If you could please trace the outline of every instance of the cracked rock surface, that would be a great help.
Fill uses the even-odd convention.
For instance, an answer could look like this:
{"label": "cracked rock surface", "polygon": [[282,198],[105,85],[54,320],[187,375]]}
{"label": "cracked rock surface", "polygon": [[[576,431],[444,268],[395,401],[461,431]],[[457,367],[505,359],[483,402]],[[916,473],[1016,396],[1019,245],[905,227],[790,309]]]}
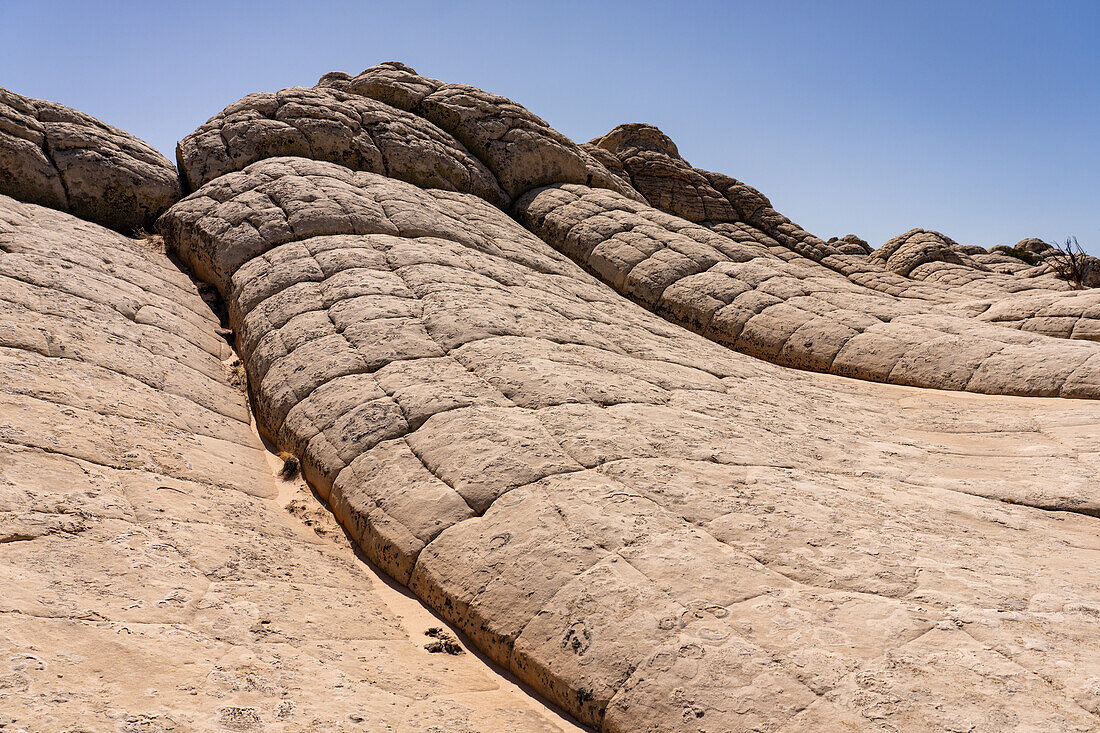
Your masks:
{"label": "cracked rock surface", "polygon": [[509,197],[515,198],[533,188],[553,183],[580,183],[610,189],[634,198],[641,198],[622,178],[609,171],[587,150],[552,128],[549,124],[516,102],[466,84],[446,84],[438,80],[422,77],[406,65],[390,62],[367,70],[355,77],[336,72],[325,75],[317,84],[375,99],[414,113],[453,135],[490,168]]}
{"label": "cracked rock surface", "polygon": [[[1091,291],[1070,292],[1046,264],[959,244],[936,232],[912,229],[876,251],[853,235],[825,242],[778,213],[762,193],[731,177],[691,167],[658,128],[632,123],[579,146],[515,101],[388,62],[355,75],[331,72],[316,87],[245,96],[180,143],[179,162],[192,191],[158,220],[169,253],[218,294],[236,351],[230,349],[191,281],[159,251],[68,215],[0,197],[0,463],[0,546],[7,671],[0,667],[0,713],[76,725],[77,702],[117,729],[568,731],[569,726],[469,655],[429,654],[422,635],[440,623],[410,631],[346,542],[464,634],[463,640],[582,724],[603,732],[1092,731],[1100,727],[1100,402],[1099,304]],[[334,521],[295,499],[287,517],[251,419],[271,448],[297,456],[303,475],[347,534],[302,526]],[[121,682],[102,678],[100,657],[134,671]],[[225,370],[239,356],[248,402]]]}
{"label": "cracked rock surface", "polygon": [[[610,192],[576,185],[561,185],[533,191],[516,202],[518,218],[540,237],[581,264],[623,294],[673,321],[739,351],[788,366],[898,384],[989,393],[1096,398],[1100,395],[1100,344],[1021,332],[862,286],[805,257],[779,258],[766,243],[776,241],[751,226],[740,224],[717,231]],[[1098,302],[1091,293],[1079,297],[1093,309]]]}
{"label": "cracked rock surface", "polygon": [[392,731],[513,729],[543,733],[575,730],[475,660],[429,654],[376,589],[371,571],[356,559],[341,534],[338,545],[317,535],[282,510],[264,448],[250,428],[245,394],[229,386],[223,362],[231,353],[194,284],[159,251],[63,213],[0,196],[0,709],[0,729],[7,731]]}
{"label": "cracked rock surface", "polygon": [[[899,300],[903,311],[945,325],[958,315],[1047,336],[1096,341],[1100,335],[1100,302],[1097,290],[1071,291],[1069,284],[1056,278],[1048,261],[1051,246],[1034,239],[1018,243],[1026,251],[1039,253],[1030,263],[1004,253],[1005,246],[988,251],[980,247],[960,245],[939,232],[916,228],[894,238],[873,253],[867,243],[853,235],[822,241],[773,209],[769,200],[753,187],[724,175],[692,167],[680,156],[674,143],[655,126],[627,123],[592,141],[590,146],[604,151],[604,164],[627,179],[656,208],[787,261],[803,273],[800,278],[825,278],[829,290],[844,293],[840,306],[882,320]],[[903,371],[897,376],[864,370],[850,370],[844,361],[830,370],[828,349],[787,343],[778,363],[906,384],[936,386],[935,379],[914,381]],[[770,352],[725,337],[723,343],[764,358],[774,358]],[[691,297],[704,302],[724,297],[705,288]],[[754,300],[749,306],[752,311],[781,304]],[[591,239],[593,233],[578,226],[578,232]],[[779,315],[790,303],[783,302],[773,315]],[[705,307],[694,318],[710,316]],[[942,387],[954,380],[944,373]],[[899,346],[891,337],[889,351]],[[963,389],[955,380],[952,389]],[[978,391],[985,391],[979,380]]]}
{"label": "cracked rock surface", "polygon": [[[300,158],[275,158],[221,177],[174,206],[161,222],[169,245],[223,293],[256,399],[258,426],[272,441],[301,455],[303,471],[367,555],[466,633],[477,646],[564,709],[601,730],[822,730],[823,721],[885,721],[912,731],[1007,720],[1067,731],[1096,725],[1095,671],[1089,664],[1098,580],[1082,559],[1096,553],[1097,498],[1089,480],[1096,467],[1095,402],[996,397],[868,384],[790,370],[731,351],[628,301],[484,200]],[[1078,632],[1042,631],[1045,658],[1024,666],[1004,645],[1028,623],[1041,628],[1041,608],[1057,608]],[[566,185],[548,192],[579,192],[635,204],[611,192]],[[1036,586],[1056,590],[1040,607],[1033,598]],[[1001,625],[1002,613],[1018,614],[1021,624]]]}
{"label": "cracked rock surface", "polygon": [[152,230],[157,217],[181,195],[176,169],[168,160],[144,142],[123,131],[105,124],[90,116],[56,103],[26,97],[0,87],[0,195],[61,210],[128,234],[138,229]]}
{"label": "cracked rock surface", "polygon": [[450,135],[418,116],[370,98],[323,88],[289,88],[273,94],[252,94],[227,108],[178,144],[177,156],[189,189],[195,189],[219,176],[265,158],[292,155],[337,163],[350,169],[380,173],[424,187],[470,192],[502,207],[509,201],[489,170]]}

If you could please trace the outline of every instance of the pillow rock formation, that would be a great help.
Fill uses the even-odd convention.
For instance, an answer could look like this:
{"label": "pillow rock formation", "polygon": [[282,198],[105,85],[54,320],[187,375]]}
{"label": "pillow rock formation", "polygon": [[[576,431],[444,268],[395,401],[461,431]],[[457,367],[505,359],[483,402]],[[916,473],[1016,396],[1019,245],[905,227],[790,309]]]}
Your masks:
{"label": "pillow rock formation", "polygon": [[[1100,716],[1100,292],[1070,289],[1034,247],[1032,262],[915,228],[874,249],[854,235],[823,241],[777,212],[763,194],[735,178],[692,167],[657,127],[632,123],[578,145],[518,103],[468,85],[445,83],[391,61],[357,74],[327,73],[315,87],[252,94],[226,107],[178,144],[178,171],[139,140],[73,110],[0,90],[0,686],[0,730],[739,731],[1098,731]],[[409,616],[430,611],[459,633],[474,655],[440,656],[425,651]],[[270,451],[284,451],[342,527],[301,500],[287,504],[288,484],[273,476]],[[128,237],[157,218],[157,236]]]}

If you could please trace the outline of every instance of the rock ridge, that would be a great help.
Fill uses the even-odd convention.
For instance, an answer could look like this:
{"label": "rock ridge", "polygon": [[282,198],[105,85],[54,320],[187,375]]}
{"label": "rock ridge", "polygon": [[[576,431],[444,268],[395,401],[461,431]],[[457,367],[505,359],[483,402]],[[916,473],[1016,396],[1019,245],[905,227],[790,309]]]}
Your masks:
{"label": "rock ridge", "polygon": [[[170,247],[224,295],[265,436],[301,456],[303,470],[368,557],[409,587],[493,658],[564,709],[601,730],[731,730],[764,724],[795,732],[842,724],[872,729],[872,707],[912,729],[938,729],[978,714],[950,694],[946,712],[933,712],[919,693],[905,704],[868,695],[856,680],[874,677],[889,690],[912,689],[903,668],[939,669],[946,653],[966,662],[935,673],[935,689],[978,689],[982,721],[1014,719],[1070,730],[1094,725],[1087,677],[1068,675],[1052,659],[1080,654],[1078,635],[1030,672],[1075,692],[1071,703],[1041,687],[1027,688],[1030,708],[999,697],[982,674],[961,671],[1001,662],[1001,630],[970,636],[999,607],[1029,608],[1031,563],[1012,559],[997,580],[949,590],[937,578],[972,561],[955,511],[981,518],[964,523],[997,558],[1012,552],[987,511],[1018,528],[1053,514],[1075,518],[1073,547],[1085,546],[1098,501],[1088,487],[1092,459],[1057,446],[1071,434],[1084,445],[1095,402],[997,397],[1006,393],[1094,396],[1095,344],[1026,333],[976,319],[958,306],[975,298],[892,272],[851,241],[805,258],[820,240],[800,235],[749,188],[691,199],[678,186],[679,164],[645,177],[597,141],[584,148],[608,173],[659,206],[579,180],[538,187],[548,168],[527,165],[534,146],[526,132],[514,155],[475,128],[515,112],[491,96],[454,85],[440,102],[481,110],[466,118],[437,110],[429,120],[481,160],[513,201],[510,208],[466,192],[419,188],[392,176],[299,157],[266,157],[203,185],[167,213],[160,224]],[[885,334],[849,359],[871,379],[990,392],[992,397],[939,391],[927,413],[911,388],[840,381],[754,360],[667,322],[689,324],[713,292],[758,298],[767,317],[750,326],[770,362],[790,339],[783,304],[821,317],[816,327]],[[363,95],[414,112],[446,86],[391,63],[357,75],[326,75],[320,86]],[[980,456],[996,411],[1050,453],[1017,453],[996,470]],[[889,282],[911,282],[923,298],[875,289],[824,263],[834,251]],[[759,629],[781,609],[820,630],[818,657],[779,628]],[[901,499],[914,511],[900,532],[912,542],[888,551],[878,528]],[[840,501],[841,515],[806,532],[806,500],[817,507]],[[676,146],[647,130],[651,172]],[[956,366],[959,351],[987,341],[990,361]],[[698,174],[693,191],[733,191],[734,180]],[[869,561],[845,551],[852,532],[877,542]],[[788,542],[793,531],[825,554],[813,562]],[[1049,561],[1040,572],[1066,589],[1065,560]],[[882,618],[891,618],[887,640],[856,644],[880,634]],[[1080,577],[1069,583],[1090,598],[1094,584]],[[545,150],[560,156],[556,137],[548,134]],[[787,245],[745,218],[786,236]]]}
{"label": "rock ridge", "polygon": [[[828,242],[801,229],[747,183],[691,166],[659,128],[634,123],[578,145],[515,101],[388,62],[356,74],[328,73],[314,86],[244,96],[181,141],[176,154],[185,188],[156,223],[168,251],[36,204],[28,182],[66,179],[15,175],[26,201],[0,197],[0,495],[0,573],[14,593],[0,610],[11,673],[0,667],[0,693],[17,702],[0,724],[86,725],[240,729],[567,730],[468,666],[471,656],[428,655],[363,581],[364,565],[283,513],[259,437],[298,459],[303,474],[361,553],[452,625],[474,647],[580,723],[601,731],[1089,731],[1100,727],[1100,544],[1098,534],[1100,304],[1094,291],[1069,292],[1046,266],[914,228],[875,250],[853,235]],[[94,675],[68,648],[121,663],[158,696],[132,686],[70,688],[53,674]],[[4,126],[0,170],[30,170],[34,149]],[[101,146],[105,180],[121,180],[123,133],[114,130]],[[222,324],[177,261],[225,304]],[[60,689],[95,718],[40,702]],[[32,107],[20,130],[46,129],[37,105],[3,97]],[[102,592],[88,592],[78,574],[105,579]],[[164,166],[153,164],[136,191],[152,186]]]}
{"label": "rock ridge", "polygon": [[123,131],[105,124],[85,114],[56,103],[25,97],[0,87],[0,194],[68,212],[127,234],[139,229],[151,231],[158,216],[181,196],[178,174],[170,162],[145,143]]}

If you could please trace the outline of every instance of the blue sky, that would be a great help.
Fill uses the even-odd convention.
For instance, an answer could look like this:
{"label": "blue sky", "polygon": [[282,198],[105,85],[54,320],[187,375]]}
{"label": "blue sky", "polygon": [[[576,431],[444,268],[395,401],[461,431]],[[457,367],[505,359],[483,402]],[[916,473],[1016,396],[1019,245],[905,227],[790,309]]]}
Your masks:
{"label": "blue sky", "polygon": [[516,99],[576,140],[588,140],[623,122],[651,122],[670,134],[691,164],[731,175],[760,188],[782,212],[821,237],[855,232],[875,245],[914,226],[937,229],[964,243],[992,246],[1031,236],[1062,239],[1074,233],[1090,252],[1100,253],[1100,1],[1068,2],[628,2],[263,2],[1,2],[0,86],[77,107],[144,138],[171,157],[176,141],[243,94],[313,83],[327,70],[357,71],[384,60],[402,60],[427,76],[470,83]]}

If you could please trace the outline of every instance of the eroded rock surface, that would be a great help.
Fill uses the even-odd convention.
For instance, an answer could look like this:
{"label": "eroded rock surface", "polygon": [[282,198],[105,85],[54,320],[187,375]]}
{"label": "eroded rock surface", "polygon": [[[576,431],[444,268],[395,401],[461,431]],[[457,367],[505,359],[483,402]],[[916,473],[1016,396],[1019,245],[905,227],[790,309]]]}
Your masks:
{"label": "eroded rock surface", "polygon": [[519,730],[546,733],[575,730],[471,658],[432,655],[376,590],[371,573],[345,545],[320,538],[281,509],[265,451],[251,428],[245,394],[229,386],[224,361],[232,354],[208,308],[189,279],[152,247],[62,213],[0,196],[0,712],[0,729],[7,731],[334,731]]}
{"label": "eroded rock surface", "polygon": [[292,155],[337,163],[352,170],[377,172],[424,187],[470,192],[502,207],[509,202],[493,175],[455,139],[425,119],[371,98],[323,88],[291,88],[272,94],[252,94],[232,105],[180,142],[176,155],[189,189],[194,189],[226,173],[242,169],[249,164],[265,158]]}
{"label": "eroded rock surface", "polygon": [[[161,222],[171,247],[219,287],[226,299],[265,435],[302,456],[303,469],[368,556],[462,629],[479,647],[563,708],[602,730],[822,730],[841,721],[872,731],[878,720],[914,731],[966,724],[1084,730],[1097,723],[1092,641],[1097,580],[1082,558],[1096,554],[1095,436],[1096,403],[920,391],[792,371],[750,358],[671,324],[612,291],[497,209],[471,195],[415,188],[403,182],[316,161],[283,158],[262,161],[211,183],[175,206]],[[1046,651],[1023,661],[1007,649],[1019,633],[1036,633]],[[606,191],[566,186],[546,190],[582,193],[629,201]],[[1046,625],[1047,608],[1075,630],[1064,633]],[[660,214],[655,230],[668,233],[673,216]]]}
{"label": "eroded rock surface", "polygon": [[768,238],[752,226],[729,227],[720,232],[603,190],[564,184],[534,191],[517,201],[516,212],[525,226],[629,297],[676,322],[740,351],[785,365],[891,383],[991,393],[1095,398],[1100,395],[1100,344],[1069,341],[1013,331],[1000,326],[866,288],[807,258],[782,259],[767,246]]}
{"label": "eroded rock surface", "polygon": [[613,189],[627,196],[639,197],[620,177],[615,176],[588,152],[521,105],[511,100],[465,84],[449,84],[417,75],[411,67],[391,62],[367,70],[355,77],[340,73],[331,73],[321,79],[319,85],[369,97],[417,114],[457,138],[492,171],[508,196],[515,198],[536,187],[563,181]]}
{"label": "eroded rock surface", "polygon": [[[627,125],[579,146],[513,101],[461,84],[445,84],[392,61],[354,76],[328,73],[316,87],[249,96],[228,107],[180,144],[180,162],[195,190],[159,220],[170,251],[222,297],[261,435],[298,458],[304,474],[363,554],[466,634],[468,641],[565,711],[599,731],[1091,731],[1100,727],[1100,498],[1093,480],[1100,466],[1100,356],[1094,294],[1067,292],[1045,266],[955,243],[937,232],[909,232],[876,254],[855,236],[827,242],[796,226],[747,183],[689,166],[668,137],[650,125]],[[0,490],[3,587],[18,589],[0,610],[12,673],[0,679],[3,712],[72,727],[85,707],[113,727],[316,730],[558,730],[565,725],[470,664],[475,655],[430,655],[371,588],[347,550],[306,531],[279,509],[243,395],[228,385],[233,355],[190,282],[160,254],[87,222],[0,197],[0,358]],[[87,659],[98,654],[132,673],[108,683]]]}
{"label": "eroded rock surface", "polygon": [[980,270],[987,270],[970,257],[969,253],[961,251],[957,242],[937,232],[921,229],[914,229],[890,240],[873,254],[875,258],[882,261],[886,268],[900,275],[908,277],[919,266],[930,263],[941,262],[971,267]]}
{"label": "eroded rock surface", "polygon": [[181,195],[176,170],[167,159],[139,139],[90,116],[56,103],[27,97],[0,88],[0,194],[64,211],[128,234],[140,229],[152,230],[156,218]]}
{"label": "eroded rock surface", "polygon": [[[628,123],[591,142],[606,154],[601,159],[609,170],[617,169],[655,207],[740,242],[749,242],[798,267],[805,275],[822,278],[827,270],[844,277],[846,284],[825,276],[831,290],[847,291],[853,282],[862,300],[875,303],[874,292],[887,296],[886,301],[909,301],[900,310],[939,322],[951,323],[944,315],[971,317],[1009,327],[1061,338],[1096,340],[1100,327],[1097,292],[1075,292],[1066,281],[1059,279],[1047,260],[1052,248],[1038,240],[1026,240],[1020,244],[1039,253],[1030,263],[1005,253],[1006,247],[991,250],[959,244],[939,232],[916,228],[894,238],[876,251],[854,235],[822,241],[775,210],[763,194],[744,183],[725,175],[694,168],[680,156],[674,143],[656,127]],[[780,363],[829,371],[828,361],[813,353],[793,362],[785,356]],[[845,309],[864,310],[864,305],[846,298]],[[771,353],[747,347],[747,352],[770,359]],[[881,310],[870,309],[866,314],[881,319]],[[853,374],[842,366],[836,373]],[[863,371],[859,376],[881,379]],[[902,382],[929,386],[930,382]],[[736,341],[723,341],[739,349]]]}

